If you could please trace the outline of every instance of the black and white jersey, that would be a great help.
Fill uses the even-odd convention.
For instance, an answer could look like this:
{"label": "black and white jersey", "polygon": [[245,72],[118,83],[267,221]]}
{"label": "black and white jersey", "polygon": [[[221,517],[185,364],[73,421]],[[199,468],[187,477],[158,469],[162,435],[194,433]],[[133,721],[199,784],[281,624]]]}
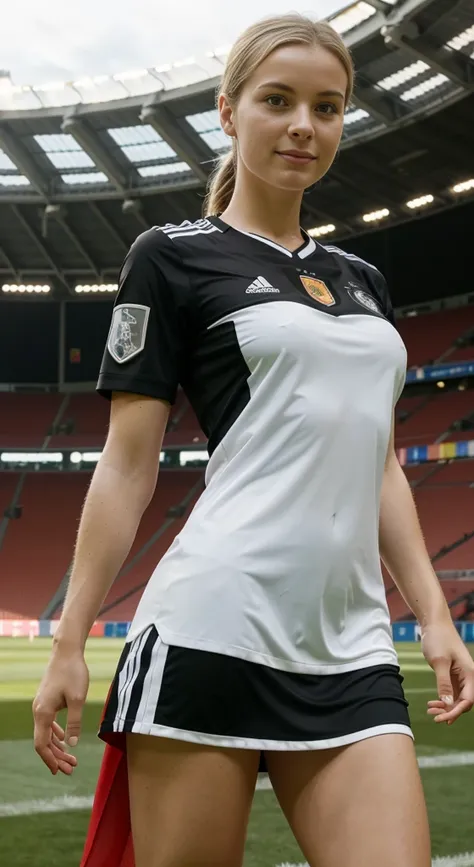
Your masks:
{"label": "black and white jersey", "polygon": [[381,572],[378,539],[380,493],[394,407],[402,391],[406,372],[406,349],[396,329],[384,277],[374,266],[331,245],[322,245],[308,236],[294,253],[261,236],[237,230],[215,217],[148,230],[135,241],[124,263],[97,390],[109,398],[112,391],[128,391],[174,402],[180,382],[208,439],[209,460],[205,477],[206,487],[183,528],[157,566],[140,602],[127,640],[154,622],[164,643],[231,655],[284,670],[313,673],[336,673],[383,663],[397,664]]}

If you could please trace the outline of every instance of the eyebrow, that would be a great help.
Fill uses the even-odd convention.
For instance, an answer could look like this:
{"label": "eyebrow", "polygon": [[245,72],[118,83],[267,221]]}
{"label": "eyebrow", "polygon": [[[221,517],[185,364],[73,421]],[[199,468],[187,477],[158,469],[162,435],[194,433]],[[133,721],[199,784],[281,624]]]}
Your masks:
{"label": "eyebrow", "polygon": [[[294,94],[295,90],[290,86],[286,84],[279,82],[274,81],[270,81],[260,85],[258,89],[263,89],[274,88],[280,90],[286,91]],[[342,92],[335,90],[327,90],[318,93],[318,96],[322,96],[327,97],[331,96],[335,97],[339,97],[344,100],[345,96]]]}

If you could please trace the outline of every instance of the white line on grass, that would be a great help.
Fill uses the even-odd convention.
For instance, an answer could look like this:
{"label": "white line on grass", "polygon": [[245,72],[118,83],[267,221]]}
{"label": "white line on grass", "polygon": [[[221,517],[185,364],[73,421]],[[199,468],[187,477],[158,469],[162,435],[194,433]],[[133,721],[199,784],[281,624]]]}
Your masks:
{"label": "white line on grass", "polygon": [[432,768],[461,767],[460,766],[474,765],[474,752],[452,752],[452,753],[430,756],[422,756],[418,758],[419,767],[423,769]]}
{"label": "white line on grass", "polygon": [[[93,801],[93,796],[79,796],[65,795],[51,799],[40,799],[0,804],[0,818],[5,817],[91,809]],[[451,752],[453,753],[431,756],[422,756],[417,759],[420,768],[425,769],[455,767],[474,765],[474,752]],[[269,777],[265,775],[257,780],[256,789],[260,791],[271,790],[272,786]],[[440,861],[438,867],[469,867],[472,861],[449,862]]]}
{"label": "white line on grass", "polygon": [[[442,857],[436,857],[432,862],[432,867],[473,867],[474,863],[474,852],[469,853],[465,853],[454,856]],[[296,863],[284,862],[276,867],[309,867],[308,862],[300,863]]]}
{"label": "white line on grass", "polygon": [[473,867],[474,863],[474,852],[458,854],[457,856],[439,857],[434,859],[433,863],[434,867]]}
{"label": "white line on grass", "polygon": [[47,800],[41,799],[11,803],[0,804],[0,817],[8,817],[68,811],[75,810],[84,810],[92,808],[93,796],[77,796],[65,795],[60,797]]}

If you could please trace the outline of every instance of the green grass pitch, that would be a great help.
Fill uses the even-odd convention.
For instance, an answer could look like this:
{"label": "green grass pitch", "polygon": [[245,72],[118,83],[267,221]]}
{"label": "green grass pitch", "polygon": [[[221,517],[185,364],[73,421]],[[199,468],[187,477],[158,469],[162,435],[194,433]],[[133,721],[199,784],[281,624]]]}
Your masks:
{"label": "green grass pitch", "polygon": [[[122,640],[90,639],[87,648],[87,659],[91,674],[91,685],[83,719],[83,731],[77,752],[79,764],[72,778],[52,777],[33,751],[31,702],[49,656],[50,640],[0,639],[0,862],[7,867],[78,867],[88,823],[89,808],[45,813],[32,812],[24,802],[38,801],[50,802],[63,796],[89,797],[93,794],[103,747],[95,734],[104,699],[123,644]],[[471,764],[421,769],[429,809],[434,856],[447,856],[474,851],[474,768]],[[419,756],[474,753],[474,715],[466,715],[452,727],[438,726],[426,715],[426,701],[436,695],[434,675],[423,659],[418,644],[399,644],[398,650]],[[289,830],[272,791],[256,791],[247,841],[245,867],[273,867],[283,862],[300,863],[304,860]],[[21,803],[27,815],[5,815]]]}

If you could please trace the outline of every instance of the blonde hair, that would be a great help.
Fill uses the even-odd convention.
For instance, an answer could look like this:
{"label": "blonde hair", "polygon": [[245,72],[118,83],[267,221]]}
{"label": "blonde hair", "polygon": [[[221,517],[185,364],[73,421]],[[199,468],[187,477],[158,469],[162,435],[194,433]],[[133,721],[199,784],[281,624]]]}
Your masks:
{"label": "blonde hair", "polygon": [[[352,93],[354,81],[354,68],[350,52],[339,35],[326,21],[314,21],[298,12],[266,18],[249,27],[242,33],[233,46],[228,56],[225,69],[217,96],[217,101],[221,94],[225,94],[231,104],[235,105],[247,80],[261,63],[276,49],[289,44],[318,45],[328,50],[340,60],[347,74],[348,82],[345,97],[345,107],[349,103]],[[204,216],[221,214],[228,207],[234,190],[237,166],[237,151],[236,140],[232,138],[232,150],[219,160],[208,182],[208,188],[203,210]]]}

